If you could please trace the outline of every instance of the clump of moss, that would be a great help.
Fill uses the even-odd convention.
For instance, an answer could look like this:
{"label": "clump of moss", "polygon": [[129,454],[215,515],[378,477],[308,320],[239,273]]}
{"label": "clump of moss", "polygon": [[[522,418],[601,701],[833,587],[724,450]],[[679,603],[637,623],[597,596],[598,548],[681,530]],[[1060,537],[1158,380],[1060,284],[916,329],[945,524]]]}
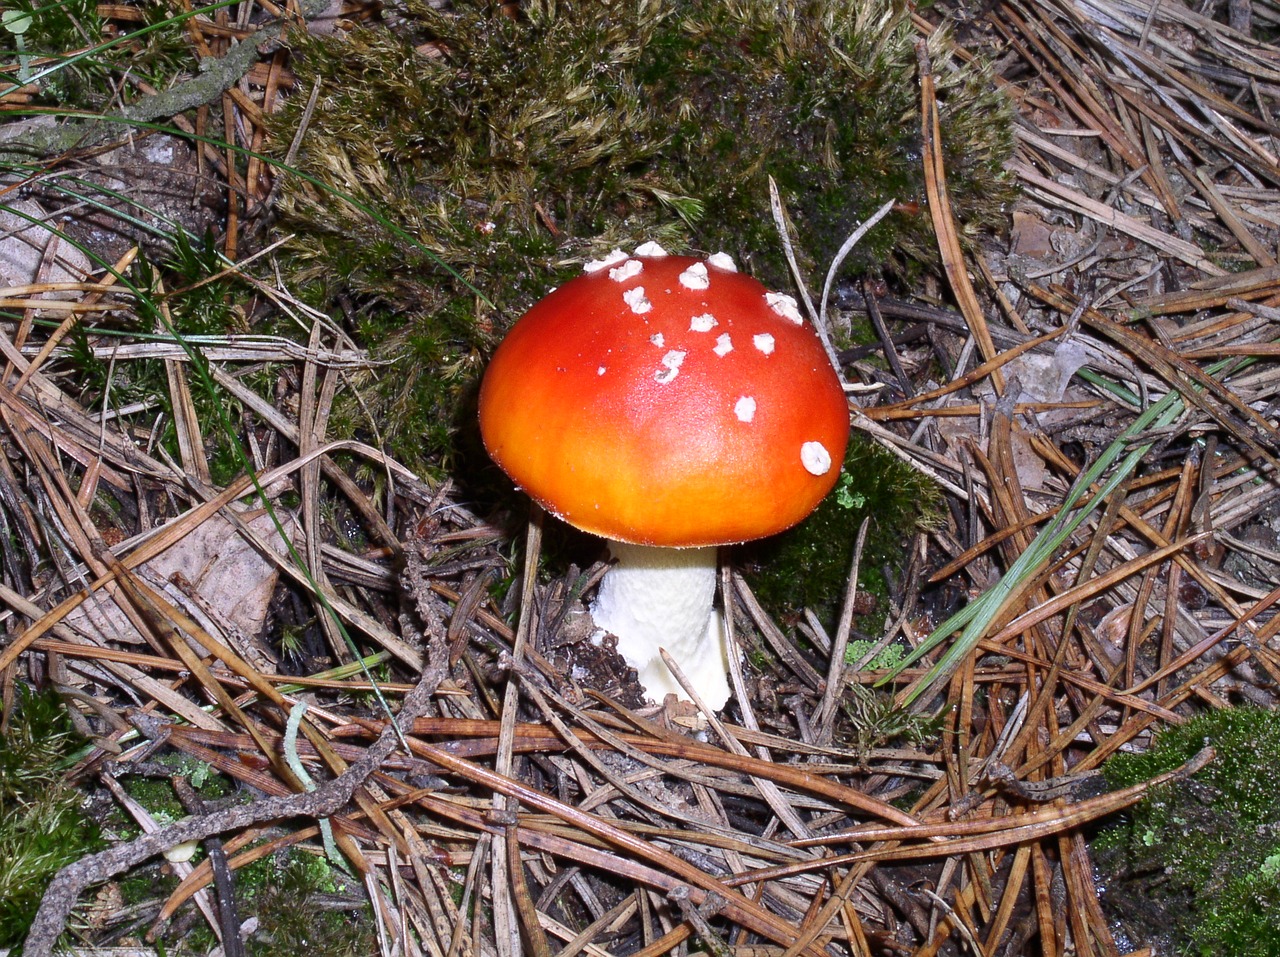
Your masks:
{"label": "clump of moss", "polygon": [[237,899],[240,919],[257,916],[259,927],[246,943],[247,952],[254,957],[304,953],[318,957],[352,957],[374,953],[378,950],[372,912],[367,903],[347,905],[347,900],[335,878],[336,873],[323,858],[296,851],[259,861],[236,873]]}
{"label": "clump of moss", "polygon": [[895,703],[892,694],[853,684],[846,690],[842,703],[842,709],[847,720],[841,723],[839,733],[840,743],[864,758],[874,749],[901,741],[915,747],[923,746],[941,735],[943,721],[941,717],[916,713]]}
{"label": "clump of moss", "polygon": [[1147,753],[1115,755],[1102,769],[1112,787],[1130,786],[1181,765],[1208,743],[1216,749],[1217,758],[1192,778],[1156,789],[1094,843],[1107,887],[1104,904],[1124,920],[1133,936],[1169,935],[1172,952],[1220,957],[1263,957],[1280,954],[1280,713],[1253,708],[1215,710],[1177,728],[1164,730]]}
{"label": "clump of moss", "polygon": [[853,551],[861,524],[870,515],[871,520],[860,563],[859,590],[882,599],[889,592],[883,569],[898,570],[904,559],[905,545],[914,533],[938,520],[942,496],[933,482],[866,437],[856,432],[851,439],[838,485],[809,518],[791,530],[741,549],[749,580],[763,606],[784,620],[809,607],[828,625],[833,623],[847,587]]}
{"label": "clump of moss", "polygon": [[[907,653],[901,644],[891,643],[881,649],[864,665],[867,670],[882,670],[894,667],[900,663]],[[846,647],[844,659],[847,664],[854,665],[873,649],[879,643],[864,639],[849,641]]]}
{"label": "clump of moss", "polygon": [[[127,767],[121,779],[125,782],[125,789],[159,824],[168,824],[188,816],[189,812],[181,803],[169,776],[146,776],[127,774]],[[158,756],[154,763],[171,769],[174,776],[184,777],[199,797],[207,801],[220,799],[231,793],[231,780],[203,761],[175,751]],[[119,811],[119,817],[111,819],[110,826],[122,832],[136,833],[137,829],[131,818]]]}
{"label": "clump of moss", "polygon": [[37,694],[19,685],[16,704],[0,744],[0,947],[17,947],[25,937],[48,882],[60,868],[101,847],[97,826],[81,812],[81,795],[64,781],[62,764],[80,744],[60,699],[53,694]]}
{"label": "clump of moss", "polygon": [[[654,238],[670,248],[725,249],[771,285],[789,284],[769,211],[768,178],[775,179],[795,224],[804,266],[824,267],[851,229],[890,198],[900,209],[865,240],[851,269],[927,258],[933,243],[923,205],[915,35],[906,6],[887,0],[648,0],[638,3],[527,3],[515,19],[478,0],[460,0],[445,10],[417,0],[387,6],[386,24],[334,38],[298,36],[293,43],[300,88],[321,91],[296,163],[311,179],[287,178],[280,206],[290,228],[301,236],[294,248],[294,278],[322,308],[342,299],[357,337],[397,363],[369,395],[393,452],[419,465],[451,452],[462,401],[488,347],[529,304],[577,270],[577,262],[612,247]],[[1010,115],[978,68],[951,63],[940,35],[929,46],[941,82],[949,180],[960,220],[970,230],[994,224],[1009,191],[1000,167],[1011,146]],[[276,148],[285,151],[307,98],[298,96],[276,121]],[[334,199],[334,190],[354,198],[364,210]]]}
{"label": "clump of moss", "polygon": [[[106,10],[93,0],[12,0],[5,4],[5,18],[0,33],[0,43],[9,51],[5,59],[19,64],[19,72],[0,75],[0,93],[12,84],[25,85],[29,78],[24,72],[44,73],[53,61],[58,67],[36,83],[36,101],[62,109],[106,109],[123,98],[138,97],[134,86],[110,82],[124,70],[155,88],[164,90],[182,70],[190,68],[190,54],[182,23],[165,24],[172,14],[164,4],[138,4],[129,11],[140,19],[126,18],[124,30],[103,15]],[[90,56],[80,55],[86,47],[117,40],[122,33],[137,34],[96,51]],[[12,56],[19,35],[22,41],[23,58]],[[39,67],[31,65],[32,58],[41,60]]]}

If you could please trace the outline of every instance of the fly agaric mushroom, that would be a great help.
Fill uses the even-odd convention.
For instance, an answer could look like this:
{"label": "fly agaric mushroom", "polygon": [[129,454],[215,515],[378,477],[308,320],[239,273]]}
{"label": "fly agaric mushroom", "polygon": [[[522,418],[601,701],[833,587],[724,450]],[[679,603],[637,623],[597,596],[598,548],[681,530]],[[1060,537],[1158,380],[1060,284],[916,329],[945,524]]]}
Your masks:
{"label": "fly agaric mushroom", "polygon": [[516,323],[496,351],[482,381],[479,411],[483,442],[495,462],[543,508],[580,529],[605,537],[617,563],[603,578],[591,610],[596,625],[617,636],[617,646],[654,700],[683,691],[659,656],[664,647],[709,707],[719,710],[729,698],[724,631],[714,604],[717,546],[765,537],[791,527],[809,514],[836,482],[848,439],[849,415],[841,384],[815,332],[804,323],[791,297],[769,292],[720,253],[703,260],[667,255],[655,244],[644,244],[632,257],[618,251],[542,299]]}

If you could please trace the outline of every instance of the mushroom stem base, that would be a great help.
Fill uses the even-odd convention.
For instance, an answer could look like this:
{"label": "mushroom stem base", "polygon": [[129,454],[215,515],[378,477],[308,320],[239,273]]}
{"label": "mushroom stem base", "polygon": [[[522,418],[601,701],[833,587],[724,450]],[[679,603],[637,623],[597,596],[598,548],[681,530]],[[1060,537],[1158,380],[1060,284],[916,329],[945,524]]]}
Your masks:
{"label": "mushroom stem base", "polygon": [[652,699],[660,703],[667,693],[688,697],[660,657],[659,649],[665,649],[680,667],[706,705],[715,711],[723,707],[729,696],[727,653],[722,617],[714,607],[717,550],[714,546],[699,548],[662,548],[610,541],[609,548],[617,563],[602,579],[591,612],[596,625],[618,637],[617,650],[637,670],[640,681]]}

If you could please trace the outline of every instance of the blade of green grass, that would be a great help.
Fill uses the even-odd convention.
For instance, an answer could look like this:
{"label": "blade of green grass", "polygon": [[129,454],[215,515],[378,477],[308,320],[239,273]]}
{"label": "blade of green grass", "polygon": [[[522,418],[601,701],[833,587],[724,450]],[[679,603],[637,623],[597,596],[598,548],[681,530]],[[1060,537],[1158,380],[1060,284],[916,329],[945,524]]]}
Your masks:
{"label": "blade of green grass", "polygon": [[[1140,414],[1101,454],[1072,486],[1053,520],[1040,531],[1027,549],[992,587],[939,625],[907,656],[876,683],[877,687],[887,684],[958,631],[958,637],[937,662],[903,694],[903,705],[910,705],[950,674],[976,648],[1005,604],[1021,590],[1043,564],[1051,560],[1058,548],[1105,502],[1107,498],[1134,470],[1153,446],[1154,442],[1140,442],[1141,436],[1150,429],[1161,429],[1173,424],[1187,407],[1180,393],[1171,391]],[[1084,506],[1076,507],[1087,491],[1102,480],[1102,485]],[[1227,366],[1226,361],[1209,368],[1209,374],[1215,374]]]}

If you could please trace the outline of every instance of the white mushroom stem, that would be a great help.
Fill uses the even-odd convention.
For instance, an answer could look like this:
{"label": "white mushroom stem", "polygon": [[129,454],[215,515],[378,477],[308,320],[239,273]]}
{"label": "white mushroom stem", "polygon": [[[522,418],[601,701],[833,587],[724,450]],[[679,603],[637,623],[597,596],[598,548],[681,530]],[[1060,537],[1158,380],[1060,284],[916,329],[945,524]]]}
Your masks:
{"label": "white mushroom stem", "polygon": [[727,651],[722,617],[714,607],[717,548],[711,547],[677,549],[653,547],[610,541],[610,552],[618,563],[603,577],[590,612],[596,625],[618,637],[617,650],[637,671],[640,682],[654,701],[660,703],[669,692],[688,698],[660,656],[660,647],[674,659],[709,709],[720,710],[729,698]]}

